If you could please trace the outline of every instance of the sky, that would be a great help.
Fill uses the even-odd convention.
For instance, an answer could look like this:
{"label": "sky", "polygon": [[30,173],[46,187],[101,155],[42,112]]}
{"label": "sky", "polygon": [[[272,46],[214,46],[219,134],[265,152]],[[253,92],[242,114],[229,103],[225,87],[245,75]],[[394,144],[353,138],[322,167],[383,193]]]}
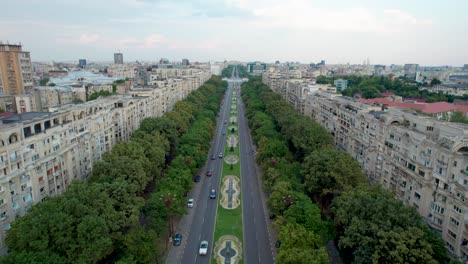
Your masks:
{"label": "sky", "polygon": [[394,64],[417,63],[421,65],[446,65],[461,66],[468,63],[468,0],[251,0],[87,0],[3,0],[0,20],[0,42],[21,43],[24,50],[31,51],[32,61],[78,61],[81,57],[91,62],[112,61],[114,52],[122,52],[126,61],[157,61],[163,57],[175,62],[187,57],[191,61],[215,61],[230,60],[275,62],[296,61],[307,63],[325,60],[327,64],[360,64],[369,57],[370,64]]}

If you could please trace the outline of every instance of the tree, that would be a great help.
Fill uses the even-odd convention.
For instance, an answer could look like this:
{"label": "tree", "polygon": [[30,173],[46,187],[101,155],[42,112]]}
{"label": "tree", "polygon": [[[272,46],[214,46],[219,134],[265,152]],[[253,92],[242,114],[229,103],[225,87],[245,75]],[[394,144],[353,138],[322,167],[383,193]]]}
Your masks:
{"label": "tree", "polygon": [[42,86],[46,86],[49,81],[49,77],[45,77],[41,78],[39,83],[41,87]]}
{"label": "tree", "polygon": [[431,86],[438,85],[442,83],[439,79],[435,78],[433,78],[430,83]]}
{"label": "tree", "polygon": [[277,258],[277,263],[324,263],[322,264],[328,263],[328,255],[319,236],[312,232],[307,230],[303,226],[296,224],[287,224],[281,227],[279,235],[281,243]]}
{"label": "tree", "polygon": [[366,181],[357,162],[348,154],[332,148],[326,148],[321,150],[313,152],[306,157],[303,166],[302,173],[304,176],[304,185],[311,196],[320,203],[322,209],[325,211],[335,194],[337,194],[343,191],[366,183]]}
{"label": "tree", "polygon": [[450,116],[449,119],[450,122],[454,122],[468,124],[468,119],[463,112],[457,111],[453,111]]}

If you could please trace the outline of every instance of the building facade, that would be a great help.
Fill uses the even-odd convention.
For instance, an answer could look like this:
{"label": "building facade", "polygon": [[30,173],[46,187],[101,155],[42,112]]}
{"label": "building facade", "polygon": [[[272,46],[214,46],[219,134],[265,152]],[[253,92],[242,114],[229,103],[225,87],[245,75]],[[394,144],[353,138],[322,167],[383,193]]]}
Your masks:
{"label": "building facade", "polygon": [[114,53],[114,64],[123,64],[123,54],[121,53]]}
{"label": "building facade", "polygon": [[[445,122],[418,114],[414,110],[396,108],[384,109],[380,106],[369,105],[351,98],[340,96],[336,93],[323,91],[314,91],[307,94],[303,100],[302,112],[326,128],[332,135],[337,148],[350,154],[359,164],[372,183],[381,185],[395,194],[405,205],[414,207],[431,227],[439,232],[445,241],[447,249],[454,255],[468,262],[468,204],[465,200],[468,195],[468,125]],[[297,103],[287,100],[298,110]],[[281,89],[271,89],[281,95]]]}
{"label": "building facade", "polygon": [[33,77],[30,53],[22,50],[22,46],[18,45],[4,44],[0,43],[0,94],[15,95],[23,94],[32,91],[33,87]]}
{"label": "building facade", "polygon": [[130,139],[132,132],[139,128],[141,122],[144,118],[160,116],[171,110],[176,102],[183,99],[192,91],[199,88],[211,75],[208,71],[206,75],[200,75],[197,81],[190,80],[175,82],[179,85],[168,85],[144,90],[136,88],[128,95],[117,95],[75,105],[70,104],[49,108],[50,112],[31,112],[8,116],[0,119],[0,220],[2,224],[0,228],[0,247],[4,248],[5,233],[10,227],[10,223],[25,213],[34,204],[41,201],[46,197],[62,194],[73,179],[86,179],[91,173],[94,161],[98,160],[118,142]]}

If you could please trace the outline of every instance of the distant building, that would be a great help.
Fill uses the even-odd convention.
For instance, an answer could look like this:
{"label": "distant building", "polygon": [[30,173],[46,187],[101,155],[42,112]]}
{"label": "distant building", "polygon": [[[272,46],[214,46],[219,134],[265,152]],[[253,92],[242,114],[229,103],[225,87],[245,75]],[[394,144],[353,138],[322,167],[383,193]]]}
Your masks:
{"label": "distant building", "polygon": [[13,95],[0,95],[0,109],[4,111],[5,112],[12,112],[10,113],[16,112],[16,107],[15,96]]}
{"label": "distant building", "polygon": [[13,95],[18,94],[23,94],[33,90],[33,85],[32,66],[29,52],[22,51],[22,45],[4,44],[0,43],[0,94],[9,94]]}
{"label": "distant building", "polygon": [[188,66],[189,64],[190,66],[189,60],[187,59],[182,59],[182,65]]}
{"label": "distant building", "polygon": [[159,62],[159,64],[169,64],[170,63],[168,59],[166,58],[161,58]]}
{"label": "distant building", "polygon": [[384,65],[374,65],[374,74],[379,75],[385,74],[384,73],[386,69],[386,66]]}
{"label": "distant building", "polygon": [[449,77],[449,82],[455,83],[459,84],[468,83],[468,75],[452,75],[450,76]]}
{"label": "distant building", "polygon": [[463,69],[464,71],[468,70],[468,64],[464,64]]}
{"label": "distant building", "polygon": [[257,62],[253,63],[248,63],[247,66],[247,72],[256,74],[260,74],[264,72],[266,69],[266,64],[264,63]]}
{"label": "distant building", "polygon": [[415,81],[419,68],[419,64],[405,64],[404,67],[404,76],[408,78],[414,79]]}
{"label": "distant building", "polygon": [[348,80],[340,79],[338,79],[334,81],[334,85],[341,91],[345,90],[346,89],[348,84]]}
{"label": "distant building", "polygon": [[85,68],[87,64],[86,59],[79,59],[79,67],[83,69]]}
{"label": "distant building", "polygon": [[114,53],[114,64],[123,64],[123,54],[121,53]]}

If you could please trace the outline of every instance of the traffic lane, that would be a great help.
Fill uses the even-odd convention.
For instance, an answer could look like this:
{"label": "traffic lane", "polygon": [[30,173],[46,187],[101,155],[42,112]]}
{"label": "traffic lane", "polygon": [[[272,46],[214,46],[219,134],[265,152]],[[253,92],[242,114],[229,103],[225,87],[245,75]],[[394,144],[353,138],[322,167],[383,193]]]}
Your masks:
{"label": "traffic lane", "polygon": [[252,254],[247,253],[250,257],[249,263],[258,261],[258,263],[273,263],[273,258],[271,252],[269,235],[266,224],[266,217],[264,213],[263,203],[260,194],[260,187],[255,168],[254,157],[252,153],[252,145],[253,147],[251,136],[248,129],[247,120],[244,114],[244,106],[240,101],[239,106],[239,125],[243,135],[244,135],[241,139],[241,147],[246,151],[243,151],[243,157],[242,161],[245,165],[245,171],[247,171],[246,177],[251,191],[248,198],[252,204],[251,208],[253,216],[252,215],[254,225],[247,229],[252,230],[257,234],[255,240],[251,240],[249,241],[251,245],[246,245],[247,249],[253,247],[252,243],[256,243],[255,247],[257,251],[256,254],[257,259],[252,259]]}
{"label": "traffic lane", "polygon": [[[193,212],[195,214],[191,225],[190,232],[185,250],[182,263],[192,263],[198,254],[199,244],[201,242],[202,232],[213,232],[214,228],[213,224],[214,222],[214,214],[213,205],[208,205],[208,195],[211,185],[212,179],[208,177],[208,180],[204,180],[199,183],[203,186],[198,198],[193,197],[195,200],[194,208],[190,208]],[[215,135],[215,139],[211,147],[211,153],[218,149],[220,144],[222,144],[221,133],[223,127],[221,122],[218,121],[217,127]],[[208,159],[207,163],[209,167],[213,168],[214,172],[213,176],[218,178],[218,186],[219,184],[219,178],[221,171],[221,163],[216,156],[216,160]],[[223,108],[221,118],[227,114],[227,107],[225,103]],[[204,225],[205,220],[208,224]],[[211,228],[209,225],[211,222]],[[208,235],[204,234],[204,237]]]}
{"label": "traffic lane", "polygon": [[255,226],[255,218],[253,213],[255,209],[254,204],[252,200],[252,196],[251,183],[249,177],[249,169],[246,154],[249,150],[248,146],[245,141],[245,131],[243,126],[241,122],[239,122],[239,132],[241,152],[241,179],[243,203],[242,210],[243,208],[243,224],[244,232],[243,230],[244,238],[244,258],[246,263],[257,263],[258,259],[256,257],[258,251],[256,242],[257,240]]}

